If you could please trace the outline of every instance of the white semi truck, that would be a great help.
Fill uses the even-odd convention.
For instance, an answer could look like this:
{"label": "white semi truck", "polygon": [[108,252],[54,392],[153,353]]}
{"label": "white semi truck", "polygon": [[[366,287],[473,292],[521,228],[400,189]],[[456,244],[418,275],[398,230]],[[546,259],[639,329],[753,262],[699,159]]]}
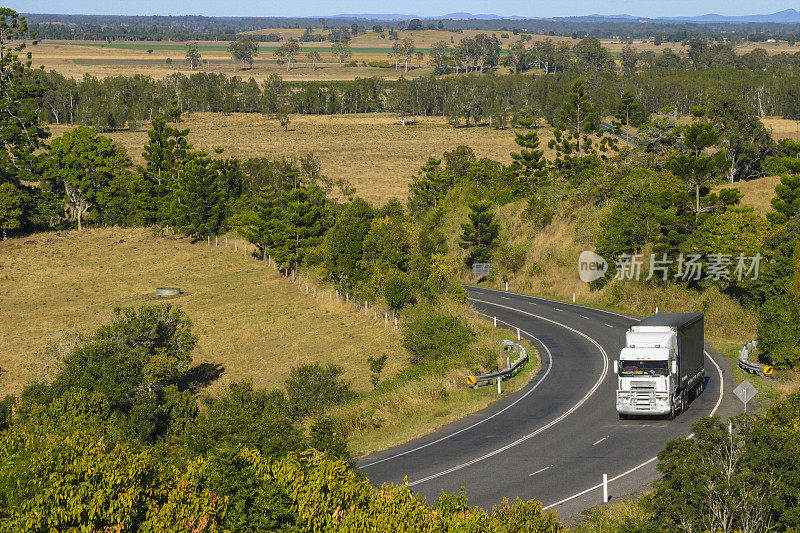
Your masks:
{"label": "white semi truck", "polygon": [[702,313],[658,313],[630,327],[625,336],[625,342],[618,361],[614,361],[614,371],[618,378],[616,397],[616,406],[620,419],[638,415],[661,415],[674,419],[675,415],[686,410],[690,401],[701,394],[705,384],[704,359],[704,325]]}

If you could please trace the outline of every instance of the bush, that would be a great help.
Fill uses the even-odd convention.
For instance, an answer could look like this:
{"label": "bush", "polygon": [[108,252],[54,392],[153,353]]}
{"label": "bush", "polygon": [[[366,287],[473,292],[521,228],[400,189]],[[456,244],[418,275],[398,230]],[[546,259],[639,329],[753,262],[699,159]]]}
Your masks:
{"label": "bush", "polygon": [[366,62],[369,67],[380,68],[393,68],[395,64],[387,60],[374,60]]}
{"label": "bush", "polygon": [[469,299],[469,294],[467,290],[458,282],[454,282],[451,286],[450,293],[451,298],[455,301],[462,304],[466,304]]}
{"label": "bush", "polygon": [[475,338],[475,333],[462,317],[446,315],[434,312],[424,314],[406,325],[403,330],[404,335],[403,346],[412,354],[411,363],[416,365],[427,362],[455,356],[466,350]]}
{"label": "bush", "polygon": [[340,376],[345,372],[340,366],[328,363],[325,367],[317,363],[301,365],[292,369],[289,377],[286,381],[286,386],[289,405],[289,412],[296,417],[304,417],[321,412],[328,407],[342,403],[352,398],[355,394],[350,387],[350,382],[340,381]]}
{"label": "bush", "polygon": [[800,322],[800,298],[790,294],[784,294],[766,302],[761,310],[758,327],[759,349],[769,363],[785,368],[794,367],[800,364],[800,330],[797,326]]}
{"label": "bush", "polygon": [[384,286],[384,297],[389,308],[395,311],[398,311],[414,301],[414,284],[408,275],[402,272],[397,272],[388,278]]}

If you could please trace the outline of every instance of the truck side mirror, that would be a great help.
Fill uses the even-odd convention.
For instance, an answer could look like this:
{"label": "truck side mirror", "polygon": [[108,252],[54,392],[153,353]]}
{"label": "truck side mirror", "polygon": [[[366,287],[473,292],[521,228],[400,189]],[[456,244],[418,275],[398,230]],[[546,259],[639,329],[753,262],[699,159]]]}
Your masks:
{"label": "truck side mirror", "polygon": [[673,360],[671,363],[671,370],[673,374],[677,374],[678,373],[677,366],[677,361]]}
{"label": "truck side mirror", "polygon": [[619,361],[615,360],[613,362],[613,370],[614,374],[618,374],[619,372],[619,367],[618,362]]}

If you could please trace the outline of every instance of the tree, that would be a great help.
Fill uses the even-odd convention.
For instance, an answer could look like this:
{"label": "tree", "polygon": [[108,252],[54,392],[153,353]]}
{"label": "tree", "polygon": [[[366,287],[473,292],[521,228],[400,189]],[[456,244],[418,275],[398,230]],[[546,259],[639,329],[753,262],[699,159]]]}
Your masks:
{"label": "tree", "polygon": [[694,122],[683,130],[683,144],[688,152],[673,154],[667,161],[667,166],[672,173],[680,177],[691,187],[695,189],[695,203],[694,210],[696,220],[701,213],[713,209],[713,207],[701,207],[701,189],[709,186],[719,174],[725,170],[729,164],[728,160],[724,151],[720,151],[710,154],[703,153],[709,148],[715,145],[721,135],[710,122]]}
{"label": "tree", "polygon": [[414,285],[409,275],[403,272],[396,272],[387,279],[384,286],[384,298],[388,307],[394,311],[398,311],[414,301]]}
{"label": "tree", "polygon": [[455,181],[453,174],[441,168],[441,159],[430,158],[421,168],[419,173],[409,186],[408,209],[413,214],[419,216],[437,207]]}
{"label": "tree", "polygon": [[350,46],[348,42],[341,41],[343,42],[336,42],[331,45],[331,53],[338,58],[340,64],[342,64],[345,59],[349,58],[352,54]]}
{"label": "tree", "polygon": [[3,241],[7,240],[7,231],[13,229],[20,229],[21,223],[25,208],[30,199],[28,195],[23,191],[10,182],[0,183],[0,227],[2,230]]}
{"label": "tree", "polygon": [[403,126],[406,126],[406,122],[408,115],[413,114],[415,110],[416,99],[415,98],[415,92],[413,83],[401,78],[390,90],[387,96],[387,108],[396,112],[401,119]]}
{"label": "tree", "polygon": [[321,57],[318,51],[314,50],[307,52],[306,56],[308,60],[312,62],[312,70],[316,70],[316,63],[320,61],[321,61]]}
{"label": "tree", "polygon": [[447,72],[452,58],[452,47],[444,41],[438,41],[430,46],[429,54],[436,74],[443,74]]}
{"label": "tree", "polygon": [[470,267],[475,263],[490,262],[493,254],[500,228],[499,221],[495,219],[495,214],[491,211],[489,202],[479,201],[470,204],[469,223],[461,223],[462,233],[459,244],[463,250],[470,250],[464,262]]}
{"label": "tree", "polygon": [[112,143],[111,139],[98,135],[97,131],[88,127],[82,126],[53,140],[49,155],[49,164],[45,176],[46,181],[65,198],[68,218],[77,222],[78,230],[82,230],[84,218],[93,207],[101,212],[112,199],[110,192],[111,184],[120,176],[126,174],[131,163],[125,151]]}
{"label": "tree", "polygon": [[[36,73],[32,69],[31,52],[25,49],[31,37],[25,18],[19,16],[17,12],[7,8],[0,8],[0,133],[0,183],[10,182],[19,187],[21,181],[38,181],[36,176],[40,174],[39,166],[42,158],[38,153],[49,135],[46,129],[39,125],[38,109],[46,90],[40,83]],[[36,45],[37,41],[33,40],[30,44]]]}
{"label": "tree", "polygon": [[198,49],[197,44],[192,42],[187,44],[187,48],[185,58],[190,67],[190,70],[193,70],[201,64],[201,55]]}
{"label": "tree", "polygon": [[783,368],[794,368],[800,365],[800,332],[796,326],[800,321],[800,294],[787,293],[767,300],[760,310],[758,327],[759,349],[764,355],[765,361]]}
{"label": "tree", "polygon": [[637,101],[633,93],[629,91],[625,91],[621,94],[615,117],[624,125],[630,125],[636,127],[640,126],[647,122],[648,118],[648,114],[644,107]]}
{"label": "tree", "polygon": [[323,190],[318,185],[285,187],[277,191],[270,188],[262,189],[253,211],[248,217],[246,226],[242,230],[249,241],[258,246],[262,253],[269,252],[281,267],[297,271],[302,264],[308,251],[322,243],[325,233],[333,223],[332,210]]}
{"label": "tree", "polygon": [[253,64],[253,59],[259,52],[259,45],[250,36],[244,36],[230,43],[228,47],[228,51],[231,55],[235,73],[237,61],[241,61],[243,63],[248,63],[251,69]]}
{"label": "tree", "polygon": [[776,224],[782,224],[792,218],[800,212],[800,175],[794,175],[790,176],[781,176],[780,182],[775,188],[775,196],[771,201],[774,211],[766,215],[769,220]]}
{"label": "tree", "polygon": [[569,93],[563,102],[560,114],[559,129],[566,129],[574,133],[577,140],[580,136],[591,134],[599,128],[599,116],[586,91],[581,79],[578,77],[572,85]]}
{"label": "tree", "polygon": [[226,227],[244,193],[243,177],[239,163],[236,159],[213,159],[206,157],[195,157],[177,168],[176,177],[166,198],[168,211],[164,214],[168,223],[185,234],[198,237],[202,236],[219,235]]}
{"label": "tree", "polygon": [[509,49],[503,61],[504,65],[508,67],[516,74],[524,71],[528,68],[531,51],[526,48],[523,41],[517,41],[509,45]]}
{"label": "tree", "polygon": [[726,172],[728,182],[743,181],[760,177],[765,174],[764,161],[775,152],[776,146],[770,134],[754,112],[743,103],[739,97],[731,95],[718,95],[711,99],[708,111],[708,115],[720,133],[720,137],[718,141],[720,148],[724,149],[730,162]]}
{"label": "tree", "polygon": [[540,143],[538,135],[534,130],[529,130],[523,134],[515,132],[515,143],[522,148],[517,152],[510,152],[513,161],[510,167],[517,177],[516,193],[526,196],[532,196],[536,195],[540,187],[544,183],[547,174],[546,169],[547,160],[543,158],[544,151],[537,149]]}
{"label": "tree", "polygon": [[363,254],[363,242],[370,229],[375,214],[371,204],[360,198],[355,198],[339,214],[333,227],[326,233],[325,240],[327,250],[325,263],[325,267],[328,274],[336,283],[348,288],[357,287],[365,281],[365,272],[358,266]]}
{"label": "tree", "polygon": [[631,75],[636,73],[637,69],[637,64],[639,60],[639,54],[630,45],[626,45],[620,52],[620,59],[623,75]]}
{"label": "tree", "polygon": [[[291,38],[274,51],[274,55],[281,61],[285,62],[287,66],[287,72],[291,69],[295,57],[300,51],[300,45],[296,38]],[[317,59],[319,56],[317,53]]]}
{"label": "tree", "polygon": [[413,55],[416,50],[415,45],[413,41],[409,36],[401,40],[400,46],[400,50],[401,54],[404,59],[405,63],[405,72],[409,71],[408,70],[408,66],[409,60]]}
{"label": "tree", "polygon": [[350,388],[350,382],[339,380],[345,370],[340,367],[330,363],[325,366],[316,363],[299,365],[291,369],[290,374],[286,381],[286,388],[291,416],[302,418],[313,414],[317,414],[329,407],[347,401],[353,397],[354,393]]}
{"label": "tree", "polygon": [[573,50],[577,63],[579,71],[584,72],[597,72],[610,69],[613,65],[613,60],[608,50],[603,47],[598,39],[594,38],[585,38],[575,45]]}

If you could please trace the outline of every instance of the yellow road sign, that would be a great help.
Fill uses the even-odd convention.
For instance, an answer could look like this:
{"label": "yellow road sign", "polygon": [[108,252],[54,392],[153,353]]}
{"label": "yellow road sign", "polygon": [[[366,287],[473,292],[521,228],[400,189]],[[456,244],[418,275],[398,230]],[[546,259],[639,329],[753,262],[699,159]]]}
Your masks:
{"label": "yellow road sign", "polygon": [[476,381],[476,376],[467,376],[466,379],[466,381],[468,385],[472,385],[476,384],[477,380]]}
{"label": "yellow road sign", "polygon": [[772,375],[774,371],[774,367],[772,366],[764,366],[763,369],[763,374],[766,375]]}

